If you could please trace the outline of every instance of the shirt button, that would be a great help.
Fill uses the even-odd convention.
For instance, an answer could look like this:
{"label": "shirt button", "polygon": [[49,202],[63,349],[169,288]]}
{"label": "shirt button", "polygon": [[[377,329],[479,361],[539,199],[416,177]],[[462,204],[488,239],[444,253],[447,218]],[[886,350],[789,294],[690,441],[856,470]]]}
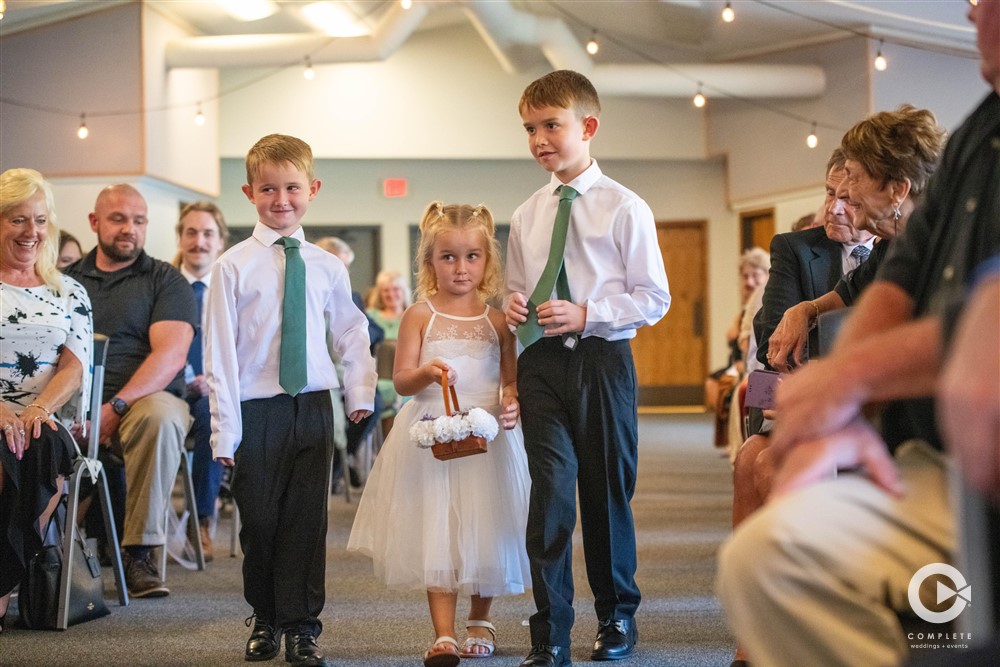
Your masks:
{"label": "shirt button", "polygon": [[965,208],[967,213],[974,213],[977,207],[977,199],[974,197],[970,197],[965,204]]}
{"label": "shirt button", "polygon": [[949,266],[945,267],[942,274],[944,279],[949,281],[953,278],[954,272],[953,266]]}

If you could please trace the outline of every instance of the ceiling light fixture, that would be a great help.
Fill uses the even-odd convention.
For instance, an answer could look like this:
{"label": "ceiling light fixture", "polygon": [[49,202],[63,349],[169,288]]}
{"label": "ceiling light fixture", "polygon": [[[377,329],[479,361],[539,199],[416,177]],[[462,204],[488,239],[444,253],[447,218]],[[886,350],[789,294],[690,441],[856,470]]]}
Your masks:
{"label": "ceiling light fixture", "polygon": [[706,104],[706,99],[702,92],[702,83],[698,81],[698,89],[693,99],[693,103],[695,107],[699,108],[703,108]]}
{"label": "ceiling light fixture", "polygon": [[728,23],[732,23],[735,18],[735,14],[730,1],[727,1],[725,7],[722,12],[722,18],[724,22]]}
{"label": "ceiling light fixture", "polygon": [[807,146],[811,149],[816,148],[818,144],[818,138],[816,134],[816,122],[813,122],[810,134],[807,137],[806,142]]}
{"label": "ceiling light fixture", "polygon": [[874,66],[875,70],[882,72],[886,71],[888,64],[886,59],[882,53],[882,49],[883,41],[880,39],[876,57],[875,57],[874,61]]}
{"label": "ceiling light fixture", "polygon": [[201,107],[201,103],[198,101],[197,107],[197,111],[194,120],[195,124],[200,127],[205,125],[206,120]]}
{"label": "ceiling light fixture", "polygon": [[305,67],[303,73],[304,79],[312,81],[315,77],[315,72],[312,65],[310,57],[306,55],[305,60]]}
{"label": "ceiling light fixture", "polygon": [[346,6],[340,3],[324,2],[315,2],[303,7],[301,11],[306,20],[316,28],[333,37],[354,37],[367,35],[371,33],[370,28],[357,18]]}
{"label": "ceiling light fixture", "polygon": [[600,48],[600,44],[597,40],[597,32],[595,28],[592,32],[591,37],[586,46],[587,52],[591,55],[595,55],[599,52]]}
{"label": "ceiling light fixture", "polygon": [[254,21],[269,17],[278,11],[278,5],[272,0],[215,0],[218,5],[226,11],[229,15],[238,20],[248,22]]}
{"label": "ceiling light fixture", "polygon": [[411,8],[413,3],[412,0],[401,0],[400,4],[402,9],[407,10]]}
{"label": "ceiling light fixture", "polygon": [[82,140],[87,138],[89,135],[89,130],[87,127],[85,120],[85,114],[81,113],[80,119],[81,119],[80,125],[77,131],[78,138]]}

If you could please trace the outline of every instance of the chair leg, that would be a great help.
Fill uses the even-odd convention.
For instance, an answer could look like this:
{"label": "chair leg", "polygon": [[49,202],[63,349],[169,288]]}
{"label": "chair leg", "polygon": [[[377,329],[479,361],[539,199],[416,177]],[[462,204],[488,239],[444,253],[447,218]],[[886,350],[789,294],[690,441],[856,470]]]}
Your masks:
{"label": "chair leg", "polygon": [[99,490],[100,500],[106,535],[108,540],[108,547],[111,552],[112,562],[112,568],[114,572],[120,606],[127,606],[129,602],[129,597],[125,580],[123,564],[121,556],[121,548],[115,524],[110,493],[105,474],[103,470],[98,474],[96,482]]}
{"label": "chair leg", "polygon": [[182,453],[181,472],[187,508],[189,513],[188,530],[189,537],[194,547],[196,564],[199,571],[205,571],[205,562],[198,523],[197,505],[192,474],[190,458],[186,451]]}
{"label": "chair leg", "polygon": [[76,546],[73,531],[77,530],[75,518],[78,507],[81,478],[80,469],[78,465],[70,479],[69,490],[65,521],[62,528],[62,543],[63,565],[60,578],[58,604],[56,620],[57,629],[64,630],[68,628],[68,622],[69,606],[68,602],[73,563],[73,551]]}

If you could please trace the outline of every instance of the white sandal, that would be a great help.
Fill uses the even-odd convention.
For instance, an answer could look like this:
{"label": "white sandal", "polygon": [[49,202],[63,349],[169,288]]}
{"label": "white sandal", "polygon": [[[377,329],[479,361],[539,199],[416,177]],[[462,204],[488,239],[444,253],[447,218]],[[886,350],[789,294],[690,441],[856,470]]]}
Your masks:
{"label": "white sandal", "polygon": [[[460,652],[461,658],[485,658],[494,655],[496,648],[495,642],[496,638],[496,629],[490,621],[480,620],[473,620],[471,619],[467,621],[467,629],[475,627],[485,628],[490,634],[491,638],[486,638],[467,636]],[[477,647],[483,647],[487,650],[481,653],[473,650]]]}
{"label": "white sandal", "polygon": [[[423,663],[424,667],[454,667],[459,664],[460,658],[458,650],[459,645],[456,639],[450,636],[441,636],[436,639],[434,643],[425,653],[423,659]],[[451,649],[431,654],[433,649],[442,645],[450,645]]]}

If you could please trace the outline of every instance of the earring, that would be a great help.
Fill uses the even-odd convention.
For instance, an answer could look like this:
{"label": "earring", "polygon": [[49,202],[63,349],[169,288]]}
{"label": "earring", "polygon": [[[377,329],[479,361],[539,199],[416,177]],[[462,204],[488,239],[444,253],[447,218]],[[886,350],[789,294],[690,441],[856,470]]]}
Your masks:
{"label": "earring", "polygon": [[901,211],[898,204],[897,204],[893,206],[893,211],[894,223],[897,223],[901,217]]}

